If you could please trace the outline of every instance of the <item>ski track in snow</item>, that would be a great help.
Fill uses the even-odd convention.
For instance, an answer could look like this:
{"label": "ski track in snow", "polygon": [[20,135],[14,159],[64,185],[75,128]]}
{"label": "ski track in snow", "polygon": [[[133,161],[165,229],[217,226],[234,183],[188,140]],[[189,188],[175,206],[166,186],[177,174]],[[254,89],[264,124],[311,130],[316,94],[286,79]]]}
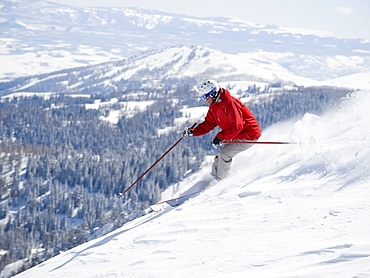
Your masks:
{"label": "ski track in snow", "polygon": [[[307,114],[300,121],[276,124],[264,131],[261,141],[299,141],[302,145],[256,145],[233,160],[232,177],[212,187],[208,188],[198,196],[175,208],[168,208],[159,213],[150,213],[132,221],[109,234],[63,253],[17,276],[30,278],[67,277],[244,277],[370,277],[370,185],[370,116],[368,109],[370,102],[370,93],[359,93],[340,108],[321,117]],[[207,158],[201,170],[164,192],[163,197],[174,196],[193,190],[206,177],[212,160]]]}

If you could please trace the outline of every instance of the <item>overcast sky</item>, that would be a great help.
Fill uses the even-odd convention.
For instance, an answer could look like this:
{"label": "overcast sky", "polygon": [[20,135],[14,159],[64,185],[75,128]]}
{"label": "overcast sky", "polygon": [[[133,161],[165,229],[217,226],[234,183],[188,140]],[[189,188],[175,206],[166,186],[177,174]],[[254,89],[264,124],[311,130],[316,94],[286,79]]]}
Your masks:
{"label": "overcast sky", "polygon": [[150,9],[191,16],[202,17],[225,16],[233,16],[249,22],[263,24],[270,24],[285,27],[297,27],[327,31],[338,37],[370,39],[370,0],[183,0],[179,1],[173,0],[65,0],[48,0],[52,2],[60,3],[78,7],[87,6],[112,7],[136,7],[146,9]]}

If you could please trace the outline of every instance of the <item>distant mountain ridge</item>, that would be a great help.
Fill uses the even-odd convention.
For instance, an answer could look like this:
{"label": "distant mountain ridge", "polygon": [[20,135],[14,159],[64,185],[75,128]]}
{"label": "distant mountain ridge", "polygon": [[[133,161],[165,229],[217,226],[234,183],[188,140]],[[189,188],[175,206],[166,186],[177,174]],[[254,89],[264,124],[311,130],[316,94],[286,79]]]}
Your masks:
{"label": "distant mountain ridge", "polygon": [[[340,78],[336,80],[334,84],[322,82],[295,74],[282,65],[282,60],[297,59],[301,56],[296,57],[292,54],[254,53],[227,54],[205,47],[195,46],[172,47],[154,51],[150,51],[132,58],[113,62],[107,62],[98,65],[67,69],[51,73],[19,78],[10,81],[0,82],[0,96],[20,92],[38,92],[104,94],[112,93],[125,90],[150,88],[155,89],[172,89],[187,86],[193,86],[204,79],[211,78],[224,82],[247,81],[251,83],[263,83],[258,86],[278,83],[288,85],[308,86],[333,85],[340,84]],[[322,63],[316,74],[330,75],[331,67]],[[349,80],[342,86],[351,85],[356,87],[357,83],[352,85],[350,76],[346,76]],[[313,64],[311,73],[313,74],[315,64]]]}
{"label": "distant mountain ridge", "polygon": [[[154,51],[175,46],[204,46],[226,54],[253,53],[266,53],[266,57],[283,53],[286,57],[278,63],[296,75],[321,80],[329,79],[370,70],[370,42],[364,40],[340,39],[320,31],[298,30],[255,24],[229,17],[207,18],[199,18],[173,14],[157,11],[134,8],[95,8],[91,7],[79,8],[36,0],[14,1],[5,0],[0,5],[0,59],[8,66],[1,70],[0,77],[9,78],[50,72],[63,69],[97,64],[103,62],[126,59],[139,55],[147,51]],[[330,64],[330,70],[326,69],[326,64]]]}

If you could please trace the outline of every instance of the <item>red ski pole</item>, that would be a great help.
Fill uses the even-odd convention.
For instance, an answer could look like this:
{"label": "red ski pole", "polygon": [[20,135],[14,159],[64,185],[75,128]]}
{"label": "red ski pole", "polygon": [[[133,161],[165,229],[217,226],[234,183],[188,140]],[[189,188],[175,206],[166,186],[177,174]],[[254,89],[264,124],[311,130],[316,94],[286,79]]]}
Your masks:
{"label": "red ski pole", "polygon": [[[158,160],[143,173],[137,180],[126,189],[123,193],[119,193],[119,198],[123,197],[132,187],[148,173],[157,163],[161,160],[176,146],[185,138],[183,137],[182,137],[163,154]],[[194,128],[197,123],[193,123],[195,124],[190,128]]]}
{"label": "red ski pole", "polygon": [[239,143],[244,144],[299,144],[301,143],[293,142],[261,142],[245,141],[240,141],[242,142],[234,141],[224,141],[221,143],[226,144],[241,144]]}

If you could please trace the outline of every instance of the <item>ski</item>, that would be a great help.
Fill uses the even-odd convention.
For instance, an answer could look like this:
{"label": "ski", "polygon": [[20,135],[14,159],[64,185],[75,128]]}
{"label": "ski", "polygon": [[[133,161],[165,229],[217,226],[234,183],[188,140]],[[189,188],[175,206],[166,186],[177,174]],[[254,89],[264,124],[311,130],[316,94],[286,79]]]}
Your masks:
{"label": "ski", "polygon": [[167,207],[176,207],[182,204],[186,201],[192,197],[194,197],[200,194],[200,190],[199,192],[193,192],[193,193],[182,196],[175,198],[163,201],[160,202],[150,206],[151,209],[156,212],[160,212],[161,211]]}

